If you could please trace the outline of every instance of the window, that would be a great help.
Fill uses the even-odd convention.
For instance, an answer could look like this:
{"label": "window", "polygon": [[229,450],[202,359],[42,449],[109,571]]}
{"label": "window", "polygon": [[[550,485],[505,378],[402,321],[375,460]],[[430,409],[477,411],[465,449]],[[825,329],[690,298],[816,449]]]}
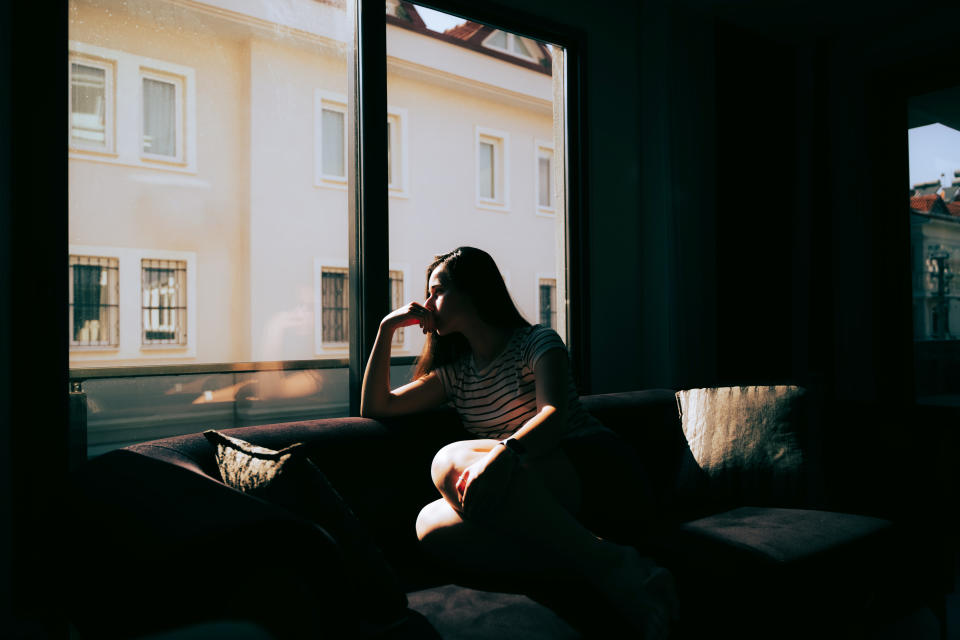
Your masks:
{"label": "window", "polygon": [[958,86],[909,98],[908,125],[910,252],[912,265],[912,302],[914,346],[915,392],[919,401],[936,404],[960,392],[960,378],[954,374],[960,369],[960,286],[956,277],[960,270],[960,125],[955,116]]}
{"label": "window", "polygon": [[143,259],[141,268],[142,312],[142,345],[166,345],[183,346],[187,344],[187,262],[180,260]]}
{"label": "window", "polygon": [[331,182],[341,187],[345,186],[347,181],[346,164],[347,155],[346,136],[346,100],[344,96],[317,90],[315,94],[315,135],[317,174],[314,181],[319,185]]}
{"label": "window", "polygon": [[[195,72],[193,68],[135,54],[131,51],[97,46],[72,39],[69,43],[70,59],[69,158],[105,163],[195,173],[197,133]],[[134,35],[124,46],[133,44],[137,39]]]}
{"label": "window", "polygon": [[539,278],[539,324],[549,327],[557,331],[557,310],[556,279]]}
{"label": "window", "polygon": [[321,281],[321,300],[322,313],[321,322],[322,344],[327,345],[346,345],[349,339],[349,321],[348,272],[346,268],[323,267]]}
{"label": "window", "polygon": [[487,38],[484,42],[484,45],[490,48],[500,50],[511,54],[529,61],[537,61],[531,52],[531,48],[524,41],[525,39],[515,34],[501,30],[494,30]]}
{"label": "window", "polygon": [[149,72],[143,70],[141,79],[142,83],[142,152],[144,157],[148,159],[179,160],[182,158],[182,80]]}
{"label": "window", "polygon": [[118,258],[69,255],[69,307],[71,332],[70,343],[72,347],[103,347],[114,348],[119,345],[119,293]]}
{"label": "window", "polygon": [[70,143],[72,147],[109,152],[113,150],[113,65],[106,61],[99,61],[73,56],[70,62]]}
{"label": "window", "polygon": [[407,185],[405,168],[407,163],[406,158],[406,110],[389,107],[387,121],[387,179],[391,196],[407,196]]}
{"label": "window", "polygon": [[536,163],[535,174],[537,178],[537,212],[550,215],[554,214],[553,175],[552,171],[553,153],[552,147],[543,142],[536,142]]}
{"label": "window", "polygon": [[[405,303],[404,291],[404,279],[402,271],[394,270],[389,271],[390,285],[390,309],[396,309]],[[404,333],[405,329],[401,327],[394,332],[393,341],[393,345],[404,345]]]}
{"label": "window", "polygon": [[477,205],[484,208],[491,208],[499,210],[505,210],[509,208],[508,192],[509,188],[509,171],[507,147],[508,143],[508,134],[503,132],[485,128],[477,127],[476,131],[477,183]]}

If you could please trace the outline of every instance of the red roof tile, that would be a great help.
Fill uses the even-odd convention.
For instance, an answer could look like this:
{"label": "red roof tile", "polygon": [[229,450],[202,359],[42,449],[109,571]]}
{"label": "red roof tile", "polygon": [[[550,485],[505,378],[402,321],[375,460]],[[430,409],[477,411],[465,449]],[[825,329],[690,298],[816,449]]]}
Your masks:
{"label": "red roof tile", "polygon": [[929,213],[939,198],[939,196],[935,194],[928,195],[912,196],[910,199],[910,206],[911,210],[922,213]]}
{"label": "red roof tile", "polygon": [[450,28],[443,32],[445,34],[460,40],[466,41],[476,35],[478,31],[484,27],[484,25],[470,21],[468,21]]}
{"label": "red roof tile", "polygon": [[946,204],[946,206],[951,215],[960,217],[960,202],[952,202]]}

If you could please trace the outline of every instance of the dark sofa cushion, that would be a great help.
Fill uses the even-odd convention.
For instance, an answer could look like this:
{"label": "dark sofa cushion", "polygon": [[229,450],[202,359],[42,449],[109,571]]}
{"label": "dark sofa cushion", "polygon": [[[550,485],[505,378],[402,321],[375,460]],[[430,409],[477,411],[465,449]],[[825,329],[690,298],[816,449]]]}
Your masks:
{"label": "dark sofa cushion", "polygon": [[406,617],[406,596],[396,576],[370,535],[326,477],[306,456],[307,449],[299,442],[277,451],[222,434],[214,430],[207,430],[204,435],[216,449],[216,457],[222,478],[227,485],[277,504],[323,528],[331,535],[344,555],[350,585],[344,585],[362,605],[363,617],[380,623],[393,623]]}

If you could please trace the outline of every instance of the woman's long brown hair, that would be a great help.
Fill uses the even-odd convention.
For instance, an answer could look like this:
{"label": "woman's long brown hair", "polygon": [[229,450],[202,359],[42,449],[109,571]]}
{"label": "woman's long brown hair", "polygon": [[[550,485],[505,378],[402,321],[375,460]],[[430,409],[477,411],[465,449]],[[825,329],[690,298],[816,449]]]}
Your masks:
{"label": "woman's long brown hair", "polygon": [[[463,246],[436,257],[426,270],[427,281],[425,297],[429,297],[429,279],[434,270],[441,265],[445,264],[450,286],[469,297],[481,320],[492,326],[503,328],[525,327],[531,325],[517,309],[507,289],[496,263],[488,253],[473,247]],[[470,352],[470,346],[465,337],[459,333],[442,336],[431,333],[427,337],[413,376],[416,379],[445,364],[451,363]]]}

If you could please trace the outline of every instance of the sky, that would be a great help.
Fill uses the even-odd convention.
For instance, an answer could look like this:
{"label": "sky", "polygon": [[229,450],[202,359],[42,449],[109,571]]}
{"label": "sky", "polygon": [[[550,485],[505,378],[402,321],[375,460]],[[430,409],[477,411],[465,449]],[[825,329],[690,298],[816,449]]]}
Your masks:
{"label": "sky", "polygon": [[944,186],[949,186],[953,179],[954,171],[960,170],[960,131],[936,123],[926,126],[913,128],[908,131],[910,188],[917,183],[928,182],[939,178]]}
{"label": "sky", "polygon": [[435,31],[442,32],[465,21],[464,19],[421,6],[417,5],[416,8],[428,28]]}

